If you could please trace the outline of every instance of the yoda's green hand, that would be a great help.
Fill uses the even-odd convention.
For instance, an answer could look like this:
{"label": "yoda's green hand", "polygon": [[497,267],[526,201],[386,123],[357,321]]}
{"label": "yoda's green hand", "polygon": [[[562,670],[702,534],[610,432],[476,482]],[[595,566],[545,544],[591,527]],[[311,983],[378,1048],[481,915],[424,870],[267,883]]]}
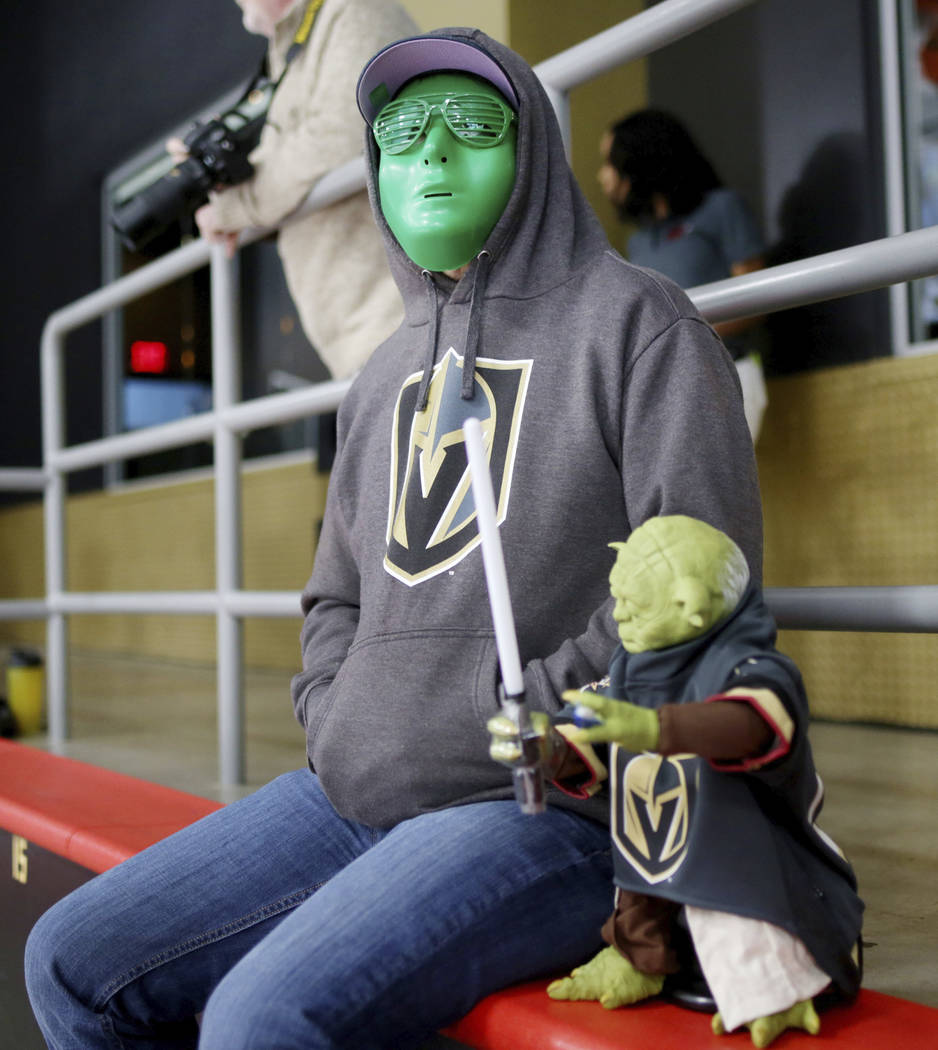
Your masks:
{"label": "yoda's green hand", "polygon": [[[500,714],[488,719],[487,728],[491,738],[489,749],[490,757],[502,764],[514,767],[522,758],[522,749],[517,726],[508,715]],[[537,735],[540,758],[543,763],[548,764],[557,746],[550,716],[543,712],[531,712],[529,716],[532,730]]]}
{"label": "yoda's green hand", "polygon": [[[806,1000],[797,1003],[785,1011],[754,1020],[746,1025],[751,1033],[751,1040],[754,1046],[761,1049],[769,1046],[777,1036],[788,1029],[800,1029],[812,1035],[818,1034],[820,1030],[820,1021],[812,1001]],[[711,1026],[714,1034],[720,1035],[726,1032],[719,1012],[713,1018]]]}
{"label": "yoda's green hand", "polygon": [[562,693],[562,698],[569,703],[590,708],[601,720],[601,725],[578,729],[568,736],[574,743],[578,741],[593,743],[599,742],[616,743],[633,752],[654,751],[658,746],[660,734],[658,711],[585,691],[569,690]]}
{"label": "yoda's green hand", "polygon": [[604,1008],[611,1009],[631,1004],[659,993],[664,983],[664,975],[647,975],[638,970],[612,946],[607,946],[587,963],[574,969],[569,976],[555,981],[548,985],[547,992],[550,997],[557,1000],[585,1000],[598,1001]]}

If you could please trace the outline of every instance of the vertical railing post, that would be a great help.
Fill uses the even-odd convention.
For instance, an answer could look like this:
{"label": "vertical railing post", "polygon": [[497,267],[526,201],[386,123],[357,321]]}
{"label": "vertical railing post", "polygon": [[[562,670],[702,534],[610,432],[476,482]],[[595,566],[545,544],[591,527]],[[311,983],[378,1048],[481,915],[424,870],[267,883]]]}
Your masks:
{"label": "vertical railing post", "polygon": [[217,620],[217,709],[220,782],[225,788],[245,781],[245,763],[242,624],[240,618],[229,611],[231,594],[240,589],[242,573],[241,508],[241,438],[224,423],[224,410],[239,402],[241,397],[241,374],[239,257],[229,260],[222,246],[214,246],[211,255],[211,277],[213,408],[216,414],[214,437],[216,590],[218,599]]}
{"label": "vertical railing post", "polygon": [[49,747],[54,752],[61,752],[69,734],[68,717],[68,634],[66,616],[57,606],[66,588],[66,514],[67,476],[54,464],[56,454],[63,448],[66,423],[63,366],[64,334],[57,331],[54,325],[48,323],[43,332],[41,346],[42,427],[44,465],[48,471],[43,502],[46,600],[49,611],[46,630],[46,687]]}
{"label": "vertical railing post", "polygon": [[[905,173],[906,161],[903,129],[902,66],[903,62],[898,10],[895,0],[879,0],[879,45],[883,148],[884,163],[883,167],[886,231],[889,236],[901,234],[907,230]],[[892,353],[899,355],[907,353],[912,334],[909,319],[909,287],[903,283],[893,285],[889,288]]]}

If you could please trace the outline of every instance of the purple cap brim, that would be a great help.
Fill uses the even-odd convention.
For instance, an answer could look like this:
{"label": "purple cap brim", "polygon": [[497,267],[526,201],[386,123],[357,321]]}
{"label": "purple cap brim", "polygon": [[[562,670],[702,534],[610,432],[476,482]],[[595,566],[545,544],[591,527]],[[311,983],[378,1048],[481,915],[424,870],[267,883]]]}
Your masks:
{"label": "purple cap brim", "polygon": [[503,70],[492,58],[479,48],[467,42],[437,37],[418,37],[400,41],[389,46],[377,54],[364,69],[359,79],[357,91],[358,107],[370,126],[380,109],[395,96],[404,84],[418,76],[438,72],[462,72],[481,77],[499,90],[514,109],[518,108],[517,97]]}

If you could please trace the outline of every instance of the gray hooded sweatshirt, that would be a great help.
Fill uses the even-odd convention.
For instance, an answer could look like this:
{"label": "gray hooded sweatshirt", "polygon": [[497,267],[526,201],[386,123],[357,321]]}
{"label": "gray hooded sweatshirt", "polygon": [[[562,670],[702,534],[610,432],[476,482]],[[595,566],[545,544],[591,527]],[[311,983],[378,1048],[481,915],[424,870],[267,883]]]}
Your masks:
{"label": "gray hooded sweatshirt", "polygon": [[[467,416],[483,421],[528,702],[534,710],[558,711],[561,692],[601,678],[618,643],[607,584],[614,555],[607,547],[652,515],[695,515],[729,534],[744,550],[757,582],[761,574],[761,511],[754,460],[735,369],[720,341],[679,288],[657,274],[629,265],[611,247],[568,166],[553,110],[532,69],[510,50],[473,29],[444,29],[428,35],[461,38],[485,50],[503,69],[519,99],[516,183],[504,213],[466,274],[459,281],[422,271],[405,255],[383,220],[376,182],[379,152],[368,132],[369,193],[406,310],[405,321],[368,361],[340,408],[338,447],[313,574],[303,593],[303,670],[292,682],[296,714],[307,733],[309,762],[339,813],[374,827],[387,827],[418,814],[458,804],[513,797],[510,772],[489,758],[486,720],[497,712],[498,660],[461,431]],[[581,801],[552,790],[547,800],[607,822],[608,802],[601,796]]]}

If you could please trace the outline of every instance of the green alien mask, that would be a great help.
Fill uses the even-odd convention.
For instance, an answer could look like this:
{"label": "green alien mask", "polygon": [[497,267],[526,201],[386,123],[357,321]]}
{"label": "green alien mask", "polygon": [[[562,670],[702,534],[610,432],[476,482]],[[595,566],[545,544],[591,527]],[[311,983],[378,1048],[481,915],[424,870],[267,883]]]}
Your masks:
{"label": "green alien mask", "polygon": [[426,76],[408,83],[376,117],[373,128],[381,151],[378,180],[382,211],[394,235],[410,259],[423,268],[438,271],[455,270],[469,262],[480,251],[507,204],[515,181],[516,117],[499,92],[485,81],[466,74],[443,73]]}

